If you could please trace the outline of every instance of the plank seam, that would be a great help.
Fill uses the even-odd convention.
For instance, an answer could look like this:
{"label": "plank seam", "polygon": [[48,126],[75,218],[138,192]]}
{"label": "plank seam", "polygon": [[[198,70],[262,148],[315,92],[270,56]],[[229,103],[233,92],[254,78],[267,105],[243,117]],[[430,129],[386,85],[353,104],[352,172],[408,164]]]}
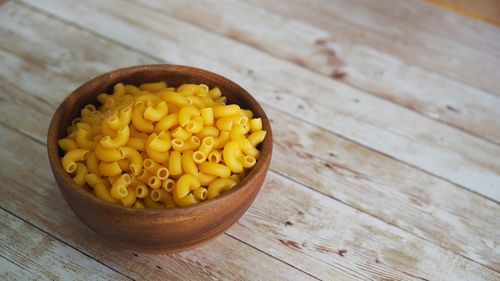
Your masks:
{"label": "plank seam", "polygon": [[[168,14],[168,16],[176,19],[184,23],[201,29],[216,36],[225,38],[238,44],[245,45],[268,55],[279,60],[288,62],[293,64],[316,75],[322,76],[353,88],[361,92],[369,94],[371,96],[406,109],[428,119],[454,128],[469,135],[485,141],[496,146],[500,146],[500,142],[494,141],[483,137],[475,133],[469,131],[459,126],[438,118],[434,118],[421,112],[406,106],[403,104],[389,99],[389,98],[378,95],[371,91],[363,89],[351,83],[345,81],[332,78],[327,75],[309,67],[304,66],[287,59],[278,56],[264,49],[253,46],[243,41],[228,37],[223,34],[218,33],[203,26],[183,19],[173,14]],[[500,97],[485,90],[479,89],[478,87],[470,85],[464,82],[451,79],[452,80],[473,88],[481,90],[499,100],[500,100]],[[423,71],[428,71],[444,78],[448,78],[439,73],[423,69],[419,66],[409,63],[397,57],[397,59],[407,64],[418,68]],[[146,3],[145,8],[154,12],[158,12],[158,10]],[[140,4],[132,0],[125,0],[136,4]]]}
{"label": "plank seam", "polygon": [[[43,277],[31,271],[26,267],[13,260],[12,260],[5,256],[1,253],[0,252],[0,257],[4,258],[6,260],[16,266],[22,270],[23,270],[41,279]],[[1,6],[1,2],[0,4]]]}
{"label": "plank seam", "polygon": [[[496,97],[500,97],[500,93],[492,92],[477,85],[471,84],[471,82],[466,81],[450,76],[445,72],[439,73],[439,74],[448,79],[452,81],[458,82],[477,89]],[[428,72],[436,73],[434,69],[430,66],[425,66],[420,62],[417,61],[413,63],[405,59],[401,58],[401,61],[407,64],[416,66],[421,69]],[[354,26],[358,29],[366,29],[358,23],[351,22],[345,19],[336,17],[335,21],[336,20],[342,22],[347,25]],[[463,42],[458,41],[453,38],[449,38],[451,42],[462,45],[466,46],[469,48],[474,49],[474,46],[472,46]],[[375,46],[369,45],[369,47],[374,49],[380,52],[387,53]],[[438,37],[442,35],[438,34],[424,30],[426,32],[432,36]],[[312,23],[308,24],[317,28],[322,28],[318,24]],[[281,14],[280,15],[284,18],[289,18],[291,17]],[[302,19],[298,19],[302,22],[309,23]],[[484,23],[478,22],[484,25],[489,25]],[[296,20],[298,18],[293,18]],[[127,0],[125,1],[131,1]]]}
{"label": "plank seam", "polygon": [[352,208],[361,212],[377,220],[387,224],[413,236],[428,242],[454,254],[477,264],[484,267],[492,270],[500,274],[500,270],[494,268],[487,265],[481,263],[459,253],[447,248],[446,246],[438,244],[435,242],[412,232],[404,228],[389,221],[383,219],[374,214],[368,213],[362,209],[356,206],[352,205],[321,191],[316,189],[309,185],[282,173],[274,170],[270,169],[271,172],[277,175],[287,179],[303,187],[311,190],[314,192],[330,198],[342,204]]}
{"label": "plank seam", "polygon": [[265,252],[258,248],[238,238],[227,232],[225,232],[226,235],[258,251],[264,254],[281,262],[313,278],[316,280],[318,280],[322,281],[324,279],[321,279],[315,276],[310,273],[303,270],[297,267],[270,254],[266,252]]}
{"label": "plank seam", "polygon": [[54,239],[63,244],[73,249],[87,257],[93,260],[115,272],[127,278],[127,279],[135,281],[136,280],[115,269],[111,267],[99,260],[82,251],[61,239],[54,235],[44,230],[36,225],[21,217],[8,210],[2,206],[0,206],[0,209],[6,212],[27,224],[32,227]]}

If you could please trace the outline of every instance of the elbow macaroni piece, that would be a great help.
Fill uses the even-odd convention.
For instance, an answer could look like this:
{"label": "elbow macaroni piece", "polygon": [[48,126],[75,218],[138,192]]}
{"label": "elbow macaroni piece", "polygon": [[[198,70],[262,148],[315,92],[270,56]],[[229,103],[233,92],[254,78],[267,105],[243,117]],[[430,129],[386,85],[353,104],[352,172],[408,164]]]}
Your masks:
{"label": "elbow macaroni piece", "polygon": [[76,161],[82,161],[86,160],[89,154],[89,150],[85,149],[73,149],[75,150],[68,151],[64,156],[62,160],[62,165],[65,171],[69,173],[72,173],[76,171],[77,167]]}
{"label": "elbow macaroni piece", "polygon": [[208,162],[206,162],[199,165],[199,169],[204,173],[211,175],[217,176],[221,178],[226,178],[230,176],[231,172],[230,168],[225,165],[216,163]]}
{"label": "elbow macaroni piece", "polygon": [[226,179],[219,179],[212,181],[208,187],[207,197],[209,200],[212,199],[217,196],[221,193],[228,190],[232,189],[233,186],[237,184],[237,182],[232,179],[228,178],[224,178]]}
{"label": "elbow macaroni piece", "polygon": [[187,125],[190,120],[191,122],[191,118],[198,116],[200,116],[200,112],[199,109],[192,105],[182,107],[179,111],[178,116],[179,125],[183,127]]}
{"label": "elbow macaroni piece", "polygon": [[223,158],[226,165],[230,168],[232,172],[237,173],[241,173],[243,170],[243,166],[238,160],[236,156],[236,151],[239,150],[239,146],[237,142],[233,141],[229,141],[225,146],[223,150]]}
{"label": "elbow macaroni piece", "polygon": [[190,174],[194,176],[196,176],[198,173],[198,169],[194,161],[193,156],[193,151],[191,150],[189,150],[182,153],[181,159],[182,169],[186,174]]}
{"label": "elbow macaroni piece", "polygon": [[80,116],[73,119],[70,126],[66,130],[68,135],[57,141],[64,154],[61,160],[62,166],[76,184],[91,189],[97,198],[113,204],[140,209],[160,209],[190,206],[206,200],[211,200],[223,192],[231,189],[246,175],[248,170],[256,164],[260,151],[256,148],[265,140],[266,132],[262,128],[262,118],[254,117],[252,111],[240,108],[238,104],[227,104],[227,99],[217,87],[211,89],[205,84],[184,84],[176,88],[167,88],[167,83],[161,82],[144,83],[138,86],[120,83],[115,84],[111,93],[102,93],[97,96],[98,106],[90,104],[83,107],[80,112]]}

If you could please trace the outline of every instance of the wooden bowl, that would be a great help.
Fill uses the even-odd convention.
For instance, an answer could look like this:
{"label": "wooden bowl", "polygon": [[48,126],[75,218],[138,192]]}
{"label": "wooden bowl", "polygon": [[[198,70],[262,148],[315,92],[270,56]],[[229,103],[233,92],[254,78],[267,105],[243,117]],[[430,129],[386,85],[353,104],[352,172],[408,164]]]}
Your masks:
{"label": "wooden bowl", "polygon": [[[272,151],[272,135],[270,123],[263,109],[249,93],[235,83],[217,74],[196,68],[173,65],[145,65],[115,70],[92,79],[75,90],[59,106],[52,119],[48,130],[47,145],[50,165],[59,188],[68,204],[78,217],[90,228],[114,245],[144,252],[166,253],[183,251],[201,245],[222,233],[240,218],[253,202],[262,184],[269,167]],[[159,81],[166,81],[168,85],[177,86],[184,83],[202,83],[211,87],[218,86],[229,102],[238,104],[243,108],[252,110],[255,116],[262,118],[263,128],[267,133],[265,140],[261,145],[261,156],[247,176],[230,191],[221,194],[218,198],[185,208],[159,210],[127,208],[109,203],[96,198],[90,191],[75,184],[70,176],[64,171],[60,162],[63,152],[59,149],[57,140],[65,136],[66,129],[73,119],[78,116],[82,107],[89,103],[97,104],[96,97],[99,93],[110,92],[114,84],[121,82],[135,84]]]}

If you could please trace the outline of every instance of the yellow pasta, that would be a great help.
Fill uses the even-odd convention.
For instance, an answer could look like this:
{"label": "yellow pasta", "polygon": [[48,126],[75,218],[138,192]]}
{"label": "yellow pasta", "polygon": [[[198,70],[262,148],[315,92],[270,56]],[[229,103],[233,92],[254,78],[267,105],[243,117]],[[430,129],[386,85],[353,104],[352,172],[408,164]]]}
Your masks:
{"label": "yellow pasta", "polygon": [[160,120],[168,114],[168,107],[166,102],[162,100],[156,107],[150,106],[145,110],[144,114],[144,118],[151,121],[158,121]]}
{"label": "yellow pasta", "polygon": [[182,170],[183,168],[184,173],[194,175],[192,176],[196,176],[198,173],[198,169],[193,159],[193,152],[192,150],[188,150],[188,151],[183,152],[181,158]]}
{"label": "yellow pasta", "polygon": [[165,208],[173,208],[178,207],[173,197],[172,193],[168,192],[167,191],[164,203]]}
{"label": "yellow pasta", "polygon": [[198,138],[202,139],[208,136],[211,136],[215,138],[219,136],[219,131],[216,127],[210,126],[205,126],[199,132],[195,134]]}
{"label": "yellow pasta", "polygon": [[207,158],[209,154],[212,150],[215,144],[215,141],[213,137],[209,136],[203,139],[199,147],[198,146],[198,150],[193,153],[193,160],[198,164],[200,164],[204,162]]}
{"label": "yellow pasta", "polygon": [[94,187],[94,191],[97,197],[105,201],[112,203],[117,203],[118,201],[114,198],[111,196],[109,188],[107,187],[103,184],[99,183]]}
{"label": "yellow pasta", "polygon": [[196,133],[200,132],[203,127],[203,120],[201,116],[197,116],[193,118],[186,124],[186,126],[185,127],[188,132],[192,133]]}
{"label": "yellow pasta", "polygon": [[156,202],[162,202],[162,203],[166,200],[168,192],[162,189],[156,189],[158,190],[153,190],[151,193],[151,198]]}
{"label": "yellow pasta", "polygon": [[241,112],[239,106],[235,104],[231,104],[233,105],[215,106],[213,108],[213,116],[216,118],[226,117],[230,116],[237,115]]}
{"label": "yellow pasta", "polygon": [[144,83],[140,84],[139,89],[145,91],[153,92],[157,92],[166,88],[167,88],[167,84],[165,82],[161,81],[162,82]]}
{"label": "yellow pasta", "polygon": [[126,145],[127,146],[132,148],[138,151],[145,151],[146,141],[146,139],[144,138],[136,138],[130,137]]}
{"label": "yellow pasta", "polygon": [[125,95],[125,88],[123,84],[122,83],[118,83],[114,86],[113,91],[113,96],[118,97],[120,97]]}
{"label": "yellow pasta", "polygon": [[130,104],[126,106],[125,106],[120,109],[118,114],[114,114],[106,119],[106,122],[108,126],[112,129],[117,130],[126,126],[129,124],[132,116],[132,105]]}
{"label": "yellow pasta", "polygon": [[190,191],[194,190],[200,187],[202,185],[201,184],[195,176],[188,174],[184,174],[186,175],[181,176],[177,182],[177,184],[174,190],[174,192],[178,198],[182,198],[186,196],[190,193]]}
{"label": "yellow pasta", "polygon": [[98,165],[99,167],[99,161],[96,156],[95,151],[93,151],[89,153],[87,159],[87,163],[86,161],[88,172],[91,173],[98,175],[96,176],[101,176],[99,170]]}
{"label": "yellow pasta", "polygon": [[183,127],[186,126],[189,121],[191,121],[191,118],[198,116],[200,116],[200,111],[196,107],[192,105],[182,107],[179,111],[178,116],[179,125]]}
{"label": "yellow pasta", "polygon": [[252,111],[240,108],[238,104],[227,104],[227,99],[217,87],[211,89],[205,84],[183,84],[176,88],[167,86],[164,81],[136,85],[117,83],[110,93],[100,93],[97,97],[98,105],[88,104],[81,109],[80,115],[72,120],[71,124],[66,130],[68,134],[57,142],[64,153],[61,162],[62,166],[77,185],[88,188],[100,199],[110,203],[137,209],[157,209],[187,207],[216,197],[221,193],[231,189],[246,176],[247,170],[255,166],[260,153],[257,147],[265,140],[266,132],[262,128],[262,118],[254,117]]}
{"label": "yellow pasta", "polygon": [[180,176],[182,173],[183,172],[182,168],[182,164],[181,157],[182,159],[181,153],[177,151],[174,151],[170,153],[170,155],[168,165],[168,169],[171,175],[174,176]]}
{"label": "yellow pasta", "polygon": [[89,150],[85,149],[73,149],[75,150],[68,151],[64,156],[62,159],[62,165],[65,171],[69,173],[74,173],[77,167],[76,162],[78,161],[82,161],[86,160],[89,154]]}
{"label": "yellow pasta", "polygon": [[99,172],[104,176],[113,176],[121,174],[122,170],[119,165],[117,161],[113,161],[115,162],[101,162],[99,165]]}
{"label": "yellow pasta", "polygon": [[207,158],[208,160],[208,162],[217,163],[219,163],[220,162],[222,157],[220,152],[217,150],[212,150],[209,154]]}
{"label": "yellow pasta", "polygon": [[127,196],[128,194],[127,186],[130,184],[131,180],[130,176],[127,174],[122,174],[118,179],[113,182],[111,189],[111,196],[116,199],[121,199]]}
{"label": "yellow pasta", "polygon": [[150,133],[154,131],[154,129],[153,122],[145,119],[143,115],[146,110],[146,107],[143,102],[136,102],[136,104],[132,113],[131,121],[135,128],[136,128],[145,133]]}
{"label": "yellow pasta", "polygon": [[252,133],[258,131],[262,130],[262,119],[260,118],[254,118],[250,120],[250,126]]}
{"label": "yellow pasta", "polygon": [[207,174],[217,176],[221,178],[226,178],[230,176],[231,174],[231,170],[226,165],[215,163],[210,162],[206,162],[199,165],[199,169],[203,172]]}
{"label": "yellow pasta", "polygon": [[175,182],[171,179],[167,179],[163,180],[162,184],[162,188],[166,191],[168,192],[172,192],[172,190],[173,190],[175,186]]}
{"label": "yellow pasta", "polygon": [[117,133],[115,137],[105,136],[100,140],[100,144],[103,148],[107,149],[111,149],[118,148],[125,145],[128,141],[130,136],[130,130],[128,126],[126,126],[121,129],[117,131]]}
{"label": "yellow pasta", "polygon": [[129,85],[124,85],[125,91],[126,94],[134,96],[139,95],[141,90],[137,87],[133,85],[127,84]]}
{"label": "yellow pasta", "polygon": [[136,178],[133,178],[129,186],[129,187],[133,188],[133,190],[137,198],[144,198],[149,192],[149,188],[142,182]]}
{"label": "yellow pasta", "polygon": [[165,207],[163,203],[154,201],[151,197],[151,193],[149,193],[143,200],[144,204],[146,208],[155,209],[164,209]]}
{"label": "yellow pasta", "polygon": [[135,192],[135,188],[134,188],[130,186],[126,186],[127,194],[125,197],[120,198],[120,202],[121,202],[123,206],[127,207],[131,207],[132,206],[136,203],[137,197]]}
{"label": "yellow pasta", "polygon": [[219,88],[218,87],[214,87],[214,88],[208,91],[208,96],[212,98],[213,99],[220,97],[221,97],[222,94]]}
{"label": "yellow pasta", "polygon": [[178,107],[181,107],[189,105],[189,101],[182,95],[178,93],[169,91],[164,91],[166,92],[160,92],[159,95],[163,101],[165,101],[170,104],[172,104]]}
{"label": "yellow pasta", "polygon": [[157,163],[151,159],[144,159],[143,164],[144,168],[150,173],[155,176],[160,180],[164,180],[168,179],[169,175],[169,172],[167,168]]}
{"label": "yellow pasta", "polygon": [[214,149],[219,149],[224,147],[230,140],[230,132],[226,131],[222,131],[219,136],[215,139]]}
{"label": "yellow pasta", "polygon": [[75,175],[73,178],[73,179],[77,184],[81,186],[85,185],[86,182],[85,177],[88,173],[88,169],[86,165],[79,162],[76,163],[77,166],[75,171]]}
{"label": "yellow pasta", "polygon": [[250,136],[249,134],[248,138],[247,138],[251,145],[255,147],[260,143],[263,142],[264,139],[266,135],[266,131],[260,130],[256,130],[258,131],[254,131]]}
{"label": "yellow pasta", "polygon": [[187,141],[192,135],[192,134],[193,133],[189,132],[182,127],[178,127],[172,131],[172,137],[179,139],[183,141]]}
{"label": "yellow pasta", "polygon": [[197,176],[196,176],[198,180],[201,184],[203,186],[207,186],[213,181],[218,178],[217,176],[213,175],[206,174],[202,172],[199,172]]}
{"label": "yellow pasta", "polygon": [[102,161],[112,162],[115,161],[122,159],[122,156],[118,150],[119,149],[105,149],[101,144],[97,144],[94,151],[97,158],[98,159]]}
{"label": "yellow pasta", "polygon": [[[151,134],[149,138],[147,139],[145,149],[146,147],[146,152],[149,157],[155,161],[160,163],[164,163],[168,161],[169,153],[165,151],[159,151],[154,149],[155,146],[151,147],[151,142],[155,141],[153,140],[158,140],[158,136],[155,133]],[[167,144],[164,145],[167,146]]]}
{"label": "yellow pasta", "polygon": [[200,187],[194,190],[193,189],[193,194],[196,199],[200,201],[207,199],[207,189],[202,187]]}
{"label": "yellow pasta", "polygon": [[233,141],[229,141],[225,146],[223,152],[223,156],[225,164],[230,168],[232,172],[237,173],[241,173],[243,170],[243,166],[237,158],[236,155],[236,151],[239,150],[239,146],[237,142]]}
{"label": "yellow pasta", "polygon": [[77,127],[75,135],[75,141],[77,144],[79,148],[88,149],[92,149],[94,148],[96,144],[91,138],[91,131],[90,133],[91,128],[89,126],[88,131],[86,127],[82,125],[89,125],[81,122],[77,124]]}
{"label": "yellow pasta", "polygon": [[146,207],[142,201],[136,201],[134,205],[133,206],[134,208],[139,209],[146,209]]}
{"label": "yellow pasta", "polygon": [[130,170],[133,175],[138,175],[140,171],[141,172],[143,165],[142,166],[143,161],[142,157],[139,152],[135,149],[130,147],[125,146],[118,149],[122,159],[128,159],[130,162]]}
{"label": "yellow pasta", "polygon": [[173,139],[171,143],[172,147],[175,151],[182,152],[189,150],[194,150],[200,145],[200,141],[198,137],[194,136],[192,136],[186,141],[185,141],[178,139]]}
{"label": "yellow pasta", "polygon": [[200,109],[200,112],[204,126],[212,126],[214,125],[214,121],[213,108],[209,107],[208,107]]}
{"label": "yellow pasta", "polygon": [[232,189],[233,186],[237,184],[235,180],[228,178],[224,178],[226,179],[218,179],[213,181],[208,187],[207,195],[207,199],[212,199],[217,196],[221,193],[228,190]]}
{"label": "yellow pasta", "polygon": [[159,134],[157,136],[155,132],[151,134],[151,139],[147,142],[149,142],[148,146],[152,149],[159,152],[166,152],[170,149],[171,145],[171,139],[169,133],[163,131]]}
{"label": "yellow pasta", "polygon": [[58,142],[59,145],[64,152],[67,152],[74,149],[77,149],[78,147],[77,143],[72,139],[68,138],[62,138],[64,139],[60,139]]}
{"label": "yellow pasta", "polygon": [[199,109],[201,109],[205,107],[205,105],[201,99],[199,98],[201,97],[191,96],[187,96],[186,99],[188,100],[189,104]]}
{"label": "yellow pasta", "polygon": [[164,117],[157,123],[156,124],[154,129],[157,134],[161,133],[162,131],[166,131],[175,126],[178,124],[178,113],[172,113]]}

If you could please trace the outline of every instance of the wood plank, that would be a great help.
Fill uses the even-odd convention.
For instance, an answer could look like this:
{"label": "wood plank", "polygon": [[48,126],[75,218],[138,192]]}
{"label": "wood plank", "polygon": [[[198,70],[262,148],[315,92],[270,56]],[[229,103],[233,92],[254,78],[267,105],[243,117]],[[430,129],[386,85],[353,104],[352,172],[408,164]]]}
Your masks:
{"label": "wood plank", "polygon": [[[242,279],[247,280],[252,278],[270,280],[296,278],[303,280],[306,276],[278,266],[284,264],[245,245],[256,247],[322,279],[338,278],[342,280],[374,280],[384,278],[400,280],[437,279],[441,276],[454,280],[468,280],[474,277],[483,280],[496,280],[500,274],[454,254],[358,211],[288,180],[274,173],[269,174],[265,188],[252,208],[228,233],[246,243],[240,243],[226,236],[194,251],[175,255],[138,255],[110,247],[89,232],[63,204],[52,204],[63,201],[46,167],[39,160],[45,161],[45,146],[0,125],[0,156],[4,159],[16,159],[8,162],[12,170],[0,173],[6,184],[18,187],[0,191],[0,202],[6,209],[30,220],[34,224],[85,252],[134,278],[156,279],[162,278],[182,278],[186,272],[195,275],[191,280],[201,280],[208,275],[216,279]],[[40,175],[20,183],[18,178],[27,178],[34,170],[40,170]],[[25,147],[32,147],[30,155],[23,153]],[[26,204],[18,204],[22,197]],[[250,248],[249,253],[240,248]],[[162,268],[155,268],[155,263]]]}
{"label": "wood plank", "polygon": [[251,5],[244,1],[239,2],[226,0],[214,2],[209,0],[193,2],[179,1],[157,1],[134,0],[143,5],[197,25],[203,28],[255,47],[276,56],[298,64],[314,71],[342,81],[357,88],[376,95],[427,116],[466,131],[500,145],[500,110],[500,99],[476,88],[408,64],[394,56],[377,50],[362,44],[355,44],[337,37],[333,40],[328,38],[333,38],[328,30],[266,11],[260,6]]}
{"label": "wood plank", "polygon": [[8,260],[1,255],[0,256],[0,279],[6,281],[29,280],[41,280],[41,277],[31,273],[24,268],[19,265],[17,265]]}
{"label": "wood plank", "polygon": [[354,1],[324,0],[306,1],[296,0],[290,1],[285,5],[270,1],[260,0],[250,0],[251,4],[263,7],[269,11],[299,20],[306,21],[319,27],[327,28],[335,38],[345,38],[355,43],[360,43],[396,56],[405,61],[468,83],[479,88],[484,89],[500,96],[500,87],[495,78],[500,69],[500,32],[497,27],[439,9],[422,1],[404,1],[390,0],[376,1],[358,0]]}
{"label": "wood plank", "polygon": [[[499,238],[495,231],[498,220],[499,209],[497,204],[485,200],[464,190],[457,190],[455,186],[433,177],[315,127],[305,124],[266,105],[266,110],[273,121],[276,145],[272,168],[277,171],[324,193],[417,235],[492,268],[498,267],[499,252],[490,249]],[[45,86],[50,90],[43,90],[37,84],[23,83],[23,87],[29,92],[38,95],[35,91],[56,93],[47,103],[52,104],[66,92],[61,83],[51,78],[49,72],[35,68],[11,55],[0,53],[4,66],[4,76],[15,84],[18,77],[16,73],[22,72],[24,81],[32,81],[37,77],[45,77]],[[101,50],[112,49],[114,53],[135,61],[137,55],[116,46],[109,48],[101,47],[98,39],[75,35],[75,31],[66,27],[68,34],[59,34],[64,38],[70,38],[73,43],[79,40],[97,42],[87,52],[100,56],[103,61],[109,61]],[[60,48],[52,48],[45,50],[43,42],[36,42],[37,47],[49,56],[58,57],[58,53],[67,49],[63,41],[53,37],[46,37],[50,42],[60,42]],[[78,60],[66,62],[71,71],[80,72],[79,68],[92,69],[92,66]],[[28,38],[17,37],[18,49],[23,49],[22,45],[34,45]],[[305,161],[310,164],[297,171],[295,163],[300,163]],[[10,104],[5,104],[5,110],[16,112],[19,108],[11,108]],[[45,131],[39,133],[38,140],[45,141]],[[35,123],[25,131],[36,131],[37,127]],[[95,74],[82,74],[81,81],[85,79]],[[32,104],[31,99],[27,98],[21,104]],[[40,116],[33,119],[45,120],[47,117]],[[40,65],[50,65],[52,60]],[[61,29],[52,25],[50,29]],[[367,197],[379,200],[366,200]],[[315,146],[313,151],[307,148]],[[330,182],[339,182],[338,186]],[[476,208],[478,204],[484,208]],[[37,18],[30,14],[30,18]]]}
{"label": "wood plank", "polygon": [[[500,148],[496,146],[372,96],[256,50],[172,18],[156,11],[152,11],[133,3],[118,1],[97,1],[91,5],[54,0],[44,2],[25,0],[26,2],[83,28],[89,28],[100,35],[108,37],[125,45],[142,51],[161,60],[196,66],[215,71],[237,82],[249,90],[263,103],[293,111],[303,119],[371,148],[413,165],[432,174],[437,175],[497,201],[500,200],[500,191],[496,187],[500,179]],[[136,13],[120,13],[115,10],[117,6]],[[128,37],[131,33],[137,35],[133,41]],[[148,21],[138,20],[146,17]]]}
{"label": "wood plank", "polygon": [[[282,255],[284,260],[292,262],[324,276],[332,278],[336,274],[344,274],[343,280],[353,275],[365,280],[372,277],[392,277],[408,279],[411,278],[398,271],[410,268],[410,274],[419,274],[422,268],[416,268],[412,259],[435,263],[442,260],[441,266],[465,262],[465,268],[486,279],[498,277],[490,273],[496,274],[449,251],[445,251],[425,241],[346,206],[322,195],[313,193],[308,189],[293,183],[275,174],[270,174],[270,183],[266,186],[273,191],[261,193],[258,203],[264,195],[266,202],[273,201],[272,204],[266,204],[262,208],[250,211],[253,216],[247,215],[239,222],[242,226],[241,233],[237,232],[238,239],[245,234],[251,239],[258,239],[254,246],[270,252]],[[376,232],[377,237],[372,241],[360,246],[358,241],[364,241],[371,234],[370,229]],[[347,262],[349,267],[345,268],[343,259],[337,260],[337,257],[341,258],[346,257],[350,251],[354,259]],[[28,166],[32,165],[40,167],[36,161],[37,157],[33,157],[21,165]],[[341,243],[337,245],[338,241],[347,241],[345,245],[351,247],[345,253]],[[11,154],[1,158],[11,159],[12,155],[23,154],[15,150]],[[49,185],[53,184],[50,176],[46,178],[42,178],[42,186],[46,180]],[[47,205],[44,199],[34,198],[34,202]],[[50,83],[42,85],[47,92],[51,92]],[[317,265],[317,259],[323,260],[326,255],[326,264]],[[393,250],[406,248],[409,252],[398,253]],[[40,146],[40,150],[34,154],[44,155],[44,148]],[[292,198],[282,199],[283,194],[293,194]],[[394,245],[394,249],[385,249],[385,244]],[[315,243],[309,245],[296,242],[303,242],[310,241]],[[395,263],[400,269],[390,269]],[[337,233],[337,229],[344,229],[337,235],[330,232]],[[341,255],[333,255],[336,250]],[[412,246],[408,249],[407,241]],[[16,196],[9,194],[6,198]],[[365,266],[371,262],[375,265]],[[58,194],[54,194],[49,198],[53,198]],[[332,215],[324,217],[324,213]],[[368,269],[370,273],[362,273]],[[269,228],[273,228],[268,231],[262,231]],[[397,258],[403,256],[403,261]],[[452,274],[462,274],[458,271]],[[313,231],[312,235],[306,230]],[[316,259],[310,258],[314,254]],[[320,218],[315,221],[311,218]],[[419,249],[414,250],[413,245]],[[450,270],[455,270],[452,265]],[[325,249],[320,246],[329,247]],[[305,247],[307,251],[300,248]],[[426,263],[422,266],[428,267]],[[400,236],[404,237],[403,242]],[[383,258],[378,259],[377,255]]]}
{"label": "wood plank", "polygon": [[[64,244],[29,224],[7,212],[2,207],[0,210],[0,227],[2,230],[0,233],[0,250],[2,257],[17,265],[21,265],[26,272],[32,276],[42,277],[43,279],[62,280],[130,280],[129,278],[107,267],[95,260],[84,255],[68,245]],[[2,131],[2,135],[8,132]]]}

